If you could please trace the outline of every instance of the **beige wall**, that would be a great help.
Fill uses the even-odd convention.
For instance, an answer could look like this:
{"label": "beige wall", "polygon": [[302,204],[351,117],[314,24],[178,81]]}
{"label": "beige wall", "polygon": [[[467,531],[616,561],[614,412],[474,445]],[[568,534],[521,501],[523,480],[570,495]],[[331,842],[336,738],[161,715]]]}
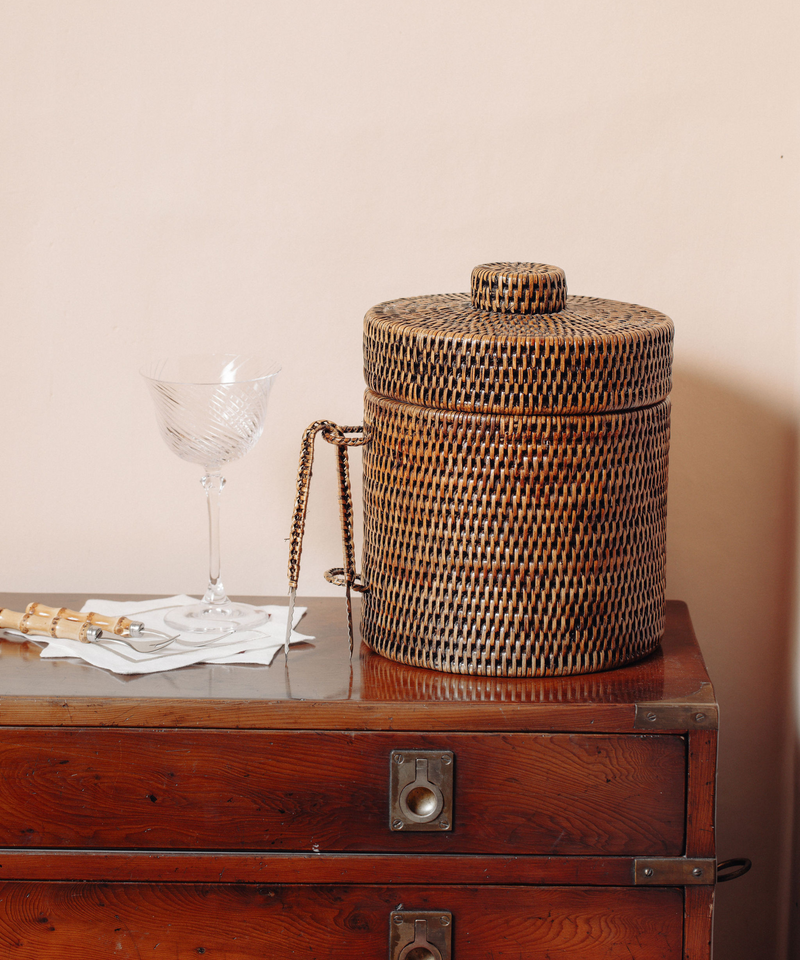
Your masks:
{"label": "beige wall", "polygon": [[[283,593],[297,449],[303,427],[318,417],[358,422],[361,404],[360,322],[367,306],[393,297],[466,289],[471,266],[490,259],[539,259],[565,267],[571,291],[643,303],[671,314],[677,328],[669,542],[669,594],[689,601],[722,706],[719,855],[753,857],[752,875],[718,890],[717,957],[733,960],[783,958],[788,914],[794,526],[797,370],[799,15],[795,0],[559,0],[407,0],[401,3],[378,0],[6,0],[0,7],[0,196],[3,450],[0,588],[19,591],[196,592],[205,579],[205,525],[198,471],[174,458],[161,443],[137,369],[148,357],[180,351],[265,350],[283,361],[264,438],[248,458],[230,467],[223,521],[223,572],[233,593]],[[330,455],[315,476],[300,592],[328,593],[320,573],[340,556]]]}

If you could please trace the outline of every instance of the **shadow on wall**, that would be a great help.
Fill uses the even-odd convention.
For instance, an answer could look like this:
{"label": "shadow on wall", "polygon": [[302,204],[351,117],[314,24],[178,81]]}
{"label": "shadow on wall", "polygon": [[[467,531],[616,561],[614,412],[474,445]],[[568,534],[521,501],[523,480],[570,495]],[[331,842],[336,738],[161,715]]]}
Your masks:
{"label": "shadow on wall", "polygon": [[793,801],[794,805],[793,818],[794,829],[792,863],[792,870],[790,879],[789,940],[788,960],[795,960],[800,957],[800,732],[800,725],[796,720],[795,725]]}
{"label": "shadow on wall", "polygon": [[717,858],[750,857],[754,865],[748,876],[717,888],[714,955],[728,960],[777,960],[785,956],[791,862],[791,763],[794,735],[792,689],[797,426],[791,417],[738,390],[679,365],[674,376],[669,498],[667,596],[687,601],[720,705],[720,724],[717,832]]}

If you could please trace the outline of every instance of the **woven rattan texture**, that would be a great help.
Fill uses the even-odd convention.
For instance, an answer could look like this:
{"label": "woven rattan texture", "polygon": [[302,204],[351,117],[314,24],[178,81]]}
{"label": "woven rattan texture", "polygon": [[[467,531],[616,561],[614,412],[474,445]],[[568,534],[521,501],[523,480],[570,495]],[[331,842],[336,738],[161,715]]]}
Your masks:
{"label": "woven rattan texture", "polygon": [[567,290],[565,272],[560,268],[544,264],[526,263],[489,263],[473,268],[471,279],[471,302],[476,308],[488,311],[521,314],[552,313],[565,309]]}
{"label": "woven rattan texture", "polygon": [[424,406],[447,410],[510,414],[583,413],[624,410],[656,403],[667,397],[671,387],[673,324],[668,317],[649,308],[587,297],[569,296],[565,310],[550,314],[491,313],[473,308],[469,294],[453,294],[395,300],[371,308],[364,320],[364,366],[367,385],[377,394]]}
{"label": "woven rattan texture", "polygon": [[366,392],[364,425],[370,440],[364,448],[364,559],[362,576],[367,587],[362,610],[362,636],[369,646],[390,659],[447,672],[510,677],[530,677],[595,672],[639,658],[656,648],[663,631],[669,401],[639,410],[600,416],[519,417],[461,415],[392,401]]}
{"label": "woven rattan texture", "polygon": [[[527,678],[489,677],[475,678],[466,689],[461,675],[397,665],[382,657],[369,657],[362,660],[362,690],[368,699],[385,698],[408,701],[463,701],[467,695],[475,702],[500,703],[586,703],[611,698],[613,690],[619,697],[619,683],[613,671],[563,677],[557,684],[531,683]],[[633,677],[629,678],[625,694],[626,702],[648,702],[662,699],[664,688],[664,659],[659,656],[652,656],[639,666]]]}

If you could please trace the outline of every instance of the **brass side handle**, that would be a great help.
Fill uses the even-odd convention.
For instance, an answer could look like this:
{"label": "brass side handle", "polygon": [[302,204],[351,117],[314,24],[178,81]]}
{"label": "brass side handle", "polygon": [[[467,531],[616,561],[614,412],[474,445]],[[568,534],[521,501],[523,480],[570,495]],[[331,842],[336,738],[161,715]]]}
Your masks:
{"label": "brass side handle", "polygon": [[733,858],[721,862],[717,864],[717,882],[724,882],[737,879],[747,873],[752,868],[752,861],[748,858]]}

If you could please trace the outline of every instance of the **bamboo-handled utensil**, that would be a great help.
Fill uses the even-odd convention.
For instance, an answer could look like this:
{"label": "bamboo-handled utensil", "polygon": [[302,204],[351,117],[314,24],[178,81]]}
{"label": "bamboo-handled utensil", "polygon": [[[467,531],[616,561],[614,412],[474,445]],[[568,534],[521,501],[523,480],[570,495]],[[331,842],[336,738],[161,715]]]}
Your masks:
{"label": "bamboo-handled utensil", "polygon": [[91,612],[82,613],[65,608],[53,608],[37,602],[31,602],[26,608],[26,613],[62,618],[71,622],[86,622],[100,628],[107,639],[124,638],[144,638],[149,636],[172,641],[178,638],[178,634],[172,635],[146,627],[143,622],[132,620],[125,616],[113,617]]}
{"label": "bamboo-handled utensil", "polygon": [[[114,642],[124,644],[139,653],[151,653],[172,644],[174,638],[161,633],[151,632],[158,638],[150,641],[138,641],[122,635],[105,634],[101,625],[92,621],[92,613],[78,614],[65,608],[56,609],[37,604],[29,604],[25,612],[18,612],[7,609],[0,610],[0,629],[9,629],[18,631],[25,635],[74,640],[84,643],[99,643]],[[62,615],[62,611],[71,613],[71,616]],[[111,618],[100,618],[107,621]]]}
{"label": "bamboo-handled utensil", "polygon": [[74,640],[86,643],[97,642],[103,635],[103,629],[85,618],[80,621],[33,611],[18,612],[7,609],[0,609],[0,628],[16,630],[22,633],[53,638]]}

